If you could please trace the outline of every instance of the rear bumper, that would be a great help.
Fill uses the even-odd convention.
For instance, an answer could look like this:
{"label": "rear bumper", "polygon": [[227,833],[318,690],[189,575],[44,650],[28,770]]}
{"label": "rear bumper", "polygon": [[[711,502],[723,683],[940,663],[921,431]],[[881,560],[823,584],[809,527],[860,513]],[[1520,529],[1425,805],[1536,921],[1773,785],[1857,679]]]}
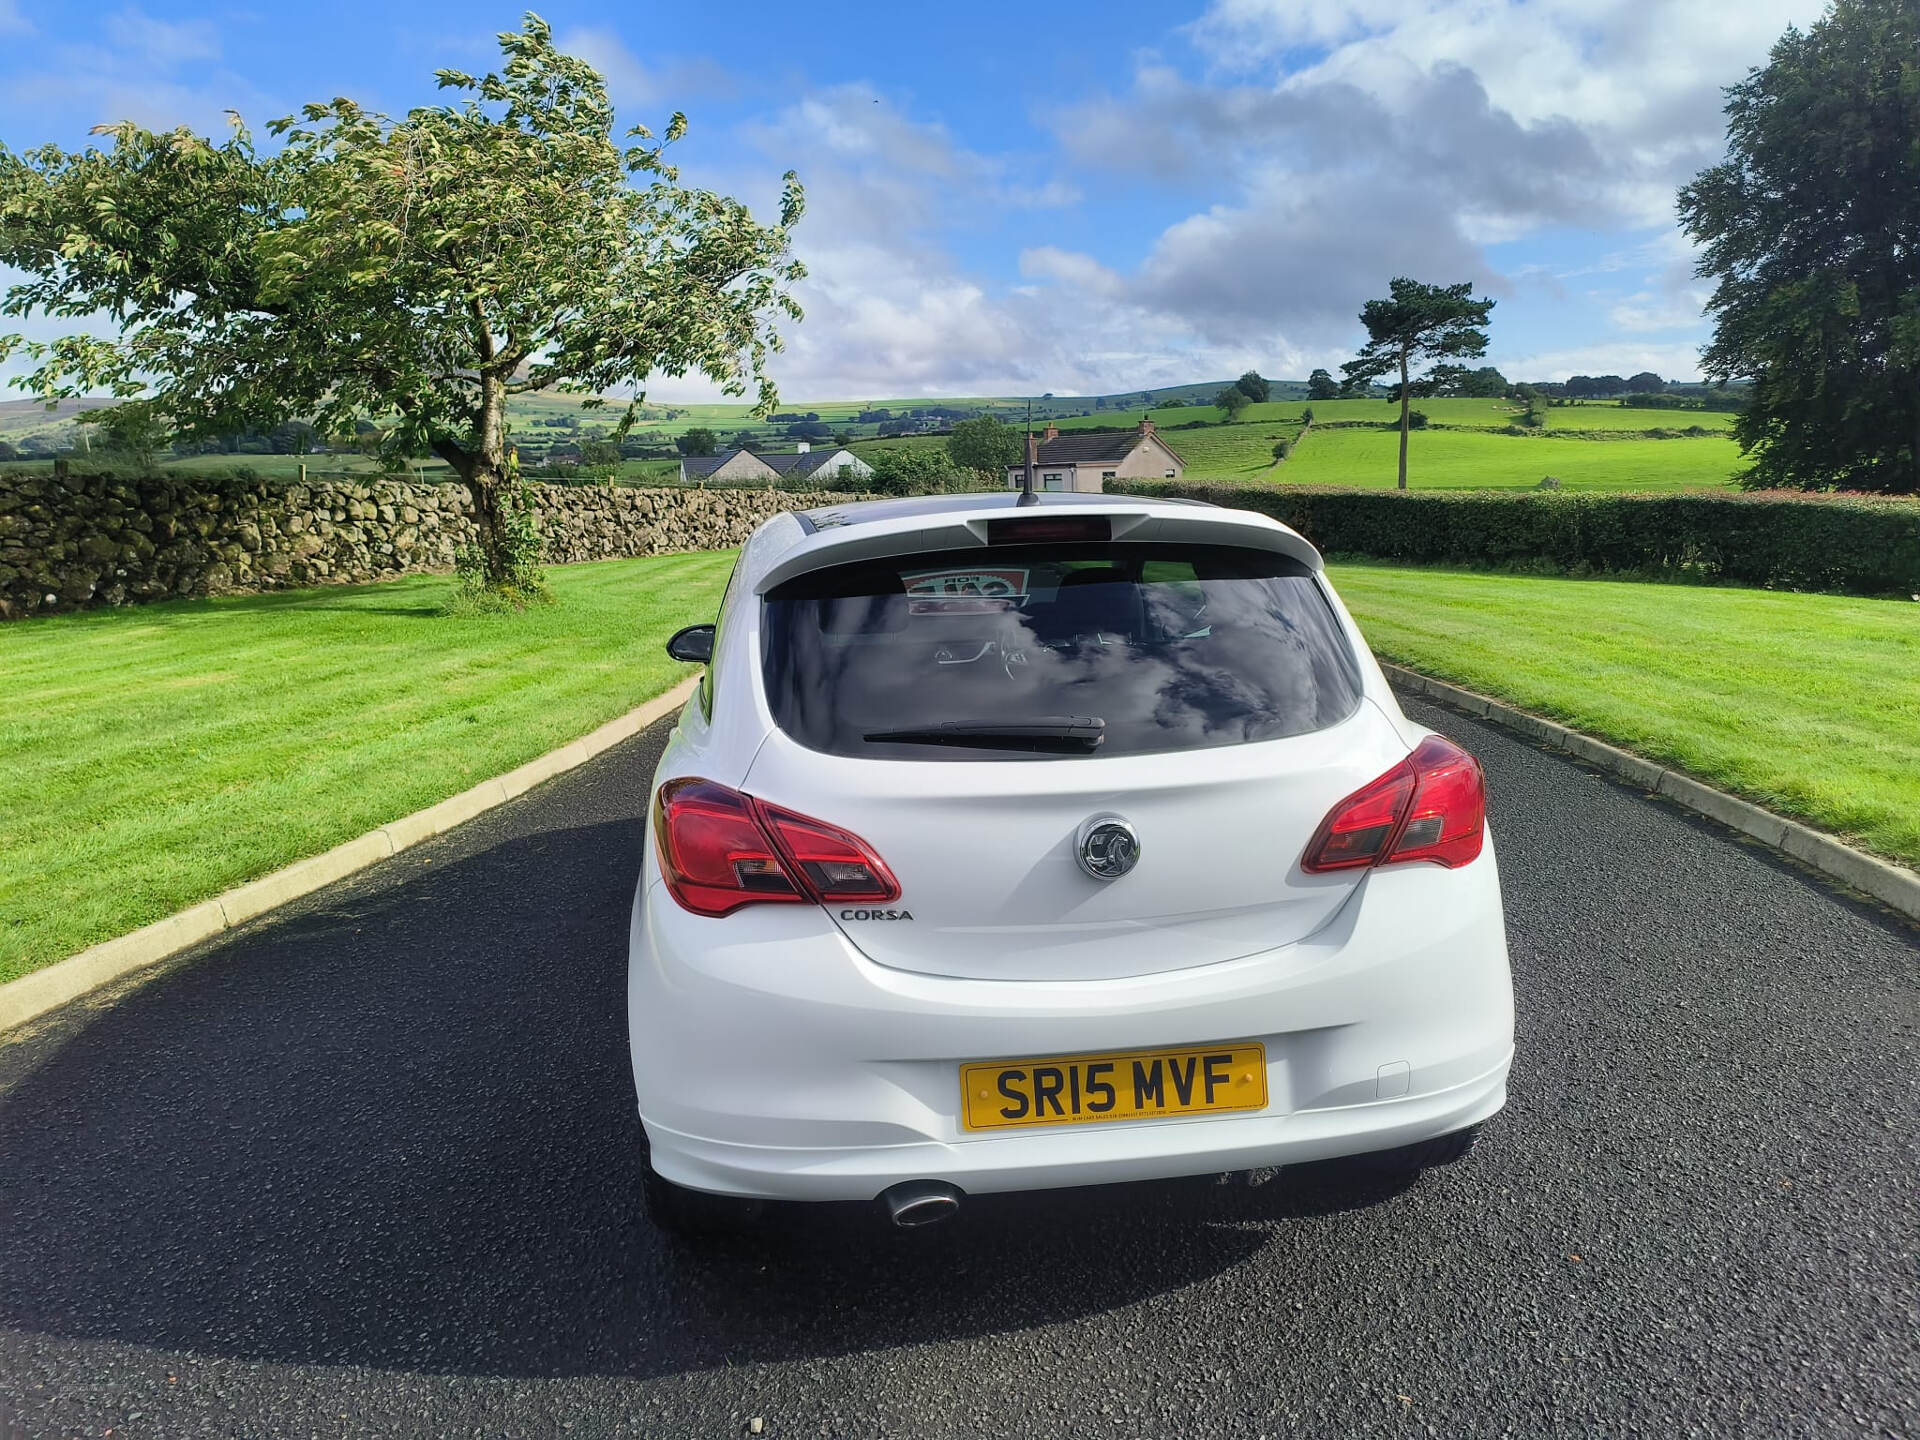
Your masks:
{"label": "rear bumper", "polygon": [[[636,1089],[655,1168],[670,1181],[710,1192],[801,1200],[867,1200],[899,1180],[940,1179],[977,1193],[1151,1179],[1314,1160],[1413,1143],[1479,1123],[1501,1109],[1512,1050],[1512,999],[1493,850],[1459,872],[1419,865],[1371,873],[1337,917],[1309,939],[1230,962],[1121,980],[1055,983],[953,979],[892,970],[869,961],[811,907],[756,907],[715,922],[682,912],[651,874],[636,898],[629,971],[629,1019]],[[974,1060],[1136,1050],[1252,1039],[1266,1046],[1269,1107],[1244,1115],[1143,1120],[978,1135],[960,1128],[958,1065]]]}
{"label": "rear bumper", "polygon": [[952,1143],[806,1148],[738,1145],[647,1126],[653,1163],[660,1173],[684,1186],[717,1193],[806,1200],[868,1199],[901,1180],[939,1179],[976,1194],[1146,1180],[1301,1163],[1409,1144],[1476,1125],[1497,1113],[1505,1103],[1508,1057],[1466,1085],[1417,1097],[1290,1114],[1063,1128]]}

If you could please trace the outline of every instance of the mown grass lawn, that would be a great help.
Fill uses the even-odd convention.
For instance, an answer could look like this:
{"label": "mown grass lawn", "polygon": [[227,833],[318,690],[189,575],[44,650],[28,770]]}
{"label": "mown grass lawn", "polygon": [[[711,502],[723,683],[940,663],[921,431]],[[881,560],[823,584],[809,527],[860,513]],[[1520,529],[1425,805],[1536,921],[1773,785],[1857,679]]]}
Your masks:
{"label": "mown grass lawn", "polygon": [[1910,865],[1920,865],[1920,605],[1907,602],[1710,587],[1527,577],[1343,563],[1332,568],[1334,581],[1379,655],[1546,715]]}
{"label": "mown grass lawn", "polygon": [[9,979],[419,809],[567,742],[668,688],[690,668],[666,659],[661,644],[676,627],[712,617],[733,558],[727,553],[656,557],[556,568],[549,573],[560,603],[518,616],[441,617],[450,580],[424,576],[375,585],[171,603],[0,625],[0,982]]}
{"label": "mown grass lawn", "polygon": [[[1727,486],[1743,461],[1733,440],[1717,437],[1603,440],[1511,436],[1488,432],[1426,430],[1409,436],[1409,488],[1417,489],[1533,488],[1551,474],[1568,490],[1656,491]],[[1315,428],[1304,436],[1286,463],[1264,478],[1268,483],[1392,488],[1397,482],[1398,433],[1390,430]]]}

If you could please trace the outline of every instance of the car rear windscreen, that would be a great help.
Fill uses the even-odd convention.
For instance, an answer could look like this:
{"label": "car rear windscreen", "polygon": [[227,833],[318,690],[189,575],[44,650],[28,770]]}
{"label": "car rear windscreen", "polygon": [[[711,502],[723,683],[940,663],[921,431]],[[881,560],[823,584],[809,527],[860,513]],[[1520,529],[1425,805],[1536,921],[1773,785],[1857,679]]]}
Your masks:
{"label": "car rear windscreen", "polygon": [[810,572],[774,589],[765,599],[762,664],[770,706],[780,728],[807,748],[838,755],[918,759],[999,759],[1143,754],[1268,740],[1324,729],[1351,714],[1361,697],[1360,670],[1326,597],[1308,568],[1287,556],[1236,547],[1054,543],[921,553]]}

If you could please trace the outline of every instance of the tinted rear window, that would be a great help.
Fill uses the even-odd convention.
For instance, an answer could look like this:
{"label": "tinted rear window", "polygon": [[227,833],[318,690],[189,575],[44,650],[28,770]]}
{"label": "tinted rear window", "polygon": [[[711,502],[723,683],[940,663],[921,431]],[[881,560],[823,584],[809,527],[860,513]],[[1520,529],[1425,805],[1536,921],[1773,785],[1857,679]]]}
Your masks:
{"label": "tinted rear window", "polygon": [[1360,697],[1359,669],[1325,597],[1307,568],[1283,555],[1228,547],[1050,543],[925,553],[808,573],[774,590],[765,600],[764,673],[771,709],[781,728],[806,747],[833,754],[918,759],[1008,759],[1035,754],[1018,741],[915,743],[880,736],[945,726],[988,727],[1098,718],[1099,744],[1063,752],[1099,756],[1162,752],[1273,739],[1326,728],[1351,714]]}

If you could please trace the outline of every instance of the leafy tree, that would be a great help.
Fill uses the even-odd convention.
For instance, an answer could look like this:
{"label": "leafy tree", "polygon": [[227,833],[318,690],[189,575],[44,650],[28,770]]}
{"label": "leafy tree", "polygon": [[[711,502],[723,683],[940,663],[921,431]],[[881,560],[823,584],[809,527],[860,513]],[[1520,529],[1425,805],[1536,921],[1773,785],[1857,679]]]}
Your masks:
{"label": "leafy tree", "polygon": [[704,427],[695,427],[689,429],[676,439],[676,447],[682,455],[697,456],[710,456],[717,453],[718,445],[717,438],[712,430]]}
{"label": "leafy tree", "polygon": [[157,463],[159,451],[171,443],[173,433],[150,402],[132,401],[115,406],[89,411],[82,423],[97,433],[103,448],[125,456],[144,470],[153,470]]}
{"label": "leafy tree", "polygon": [[843,447],[850,445],[855,437],[850,429],[842,428],[834,433],[833,438],[835,445]]}
{"label": "leafy tree", "polygon": [[1496,367],[1488,366],[1475,369],[1462,366],[1443,366],[1434,368],[1433,377],[1438,385],[1435,393],[1453,396],[1487,398],[1503,398],[1511,389],[1510,383]]}
{"label": "leafy tree", "polygon": [[621,445],[615,441],[595,438],[582,442],[580,449],[582,463],[590,465],[615,465],[622,459]]}
{"label": "leafy tree", "polygon": [[20,452],[12,443],[4,439],[0,439],[0,462],[16,460],[20,457]]}
{"label": "leafy tree", "polygon": [[1628,377],[1625,383],[1628,392],[1635,394],[1663,394],[1667,386],[1665,380],[1655,372],[1643,371]]}
{"label": "leafy tree", "polygon": [[1413,372],[1431,362],[1484,355],[1489,340],[1483,328],[1496,302],[1473,298],[1471,281],[1449,286],[1433,286],[1399,276],[1390,282],[1390,297],[1368,301],[1359,315],[1371,338],[1356,358],[1342,366],[1348,388],[1357,388],[1398,370],[1398,384],[1394,396],[1401,408],[1398,489],[1407,489],[1407,455],[1411,396],[1432,393],[1438,381],[1434,376],[1420,377]]}
{"label": "leafy tree", "polygon": [[1703,250],[1698,272],[1719,282],[1709,304],[1717,329],[1701,360],[1711,379],[1752,378],[1751,401],[1734,423],[1735,436],[1753,459],[1752,483],[1770,486],[1920,492],[1920,80],[1920,10],[1909,0],[1837,0],[1808,31],[1788,28],[1765,64],[1727,92],[1728,157],[1678,192],[1681,223]]}
{"label": "leafy tree", "polygon": [[1271,393],[1270,383],[1256,371],[1248,370],[1234,384],[1251,402],[1260,403],[1268,401]]}
{"label": "leafy tree", "polygon": [[1213,403],[1214,407],[1222,411],[1227,421],[1233,421],[1251,402],[1247,394],[1236,384],[1224,387],[1214,396]]}
{"label": "leafy tree", "polygon": [[1021,439],[1014,429],[992,414],[956,423],[947,441],[947,451],[954,465],[964,470],[1004,476],[1005,468],[1020,461],[1023,452]]}
{"label": "leafy tree", "polygon": [[1340,387],[1329,371],[1324,368],[1316,368],[1311,372],[1307,383],[1309,400],[1327,400],[1337,398],[1340,393]]}
{"label": "leafy tree", "polygon": [[957,467],[948,455],[937,449],[900,447],[883,450],[868,458],[875,472],[869,487],[877,493],[899,495],[944,492],[948,487]]}
{"label": "leafy tree", "polygon": [[[756,435],[752,430],[744,428],[734,434],[729,443],[729,447],[736,450],[750,450],[758,443]],[[703,453],[715,453],[711,450]]]}
{"label": "leafy tree", "polygon": [[[546,23],[529,14],[521,31],[499,36],[505,63],[487,76],[439,71],[439,83],[460,98],[390,118],[338,98],[269,125],[282,148],[263,154],[240,124],[219,144],[183,129],[159,134],[129,122],[107,127],[110,150],[0,152],[0,263],[23,271],[0,313],[74,318],[107,310],[123,324],[115,341],[75,335],[45,343],[0,342],[39,361],[24,385],[46,398],[98,392],[150,397],[190,436],[264,430],[297,415],[336,435],[363,417],[380,423],[388,463],[427,451],[445,459],[474,496],[487,584],[511,588],[502,497],[511,485],[506,406],[511,395],[554,388],[592,394],[696,369],[770,412],[777,396],[764,364],[779,342],[772,319],[800,316],[787,287],[804,272],[789,256],[789,229],[803,210],[799,185],[788,173],[778,225],[761,226],[739,201],[684,186],[664,153],[687,129],[676,113],[659,139],[638,125],[619,143],[604,82],[588,64],[557,51]],[[637,398],[618,427],[621,438],[638,414]]]}

